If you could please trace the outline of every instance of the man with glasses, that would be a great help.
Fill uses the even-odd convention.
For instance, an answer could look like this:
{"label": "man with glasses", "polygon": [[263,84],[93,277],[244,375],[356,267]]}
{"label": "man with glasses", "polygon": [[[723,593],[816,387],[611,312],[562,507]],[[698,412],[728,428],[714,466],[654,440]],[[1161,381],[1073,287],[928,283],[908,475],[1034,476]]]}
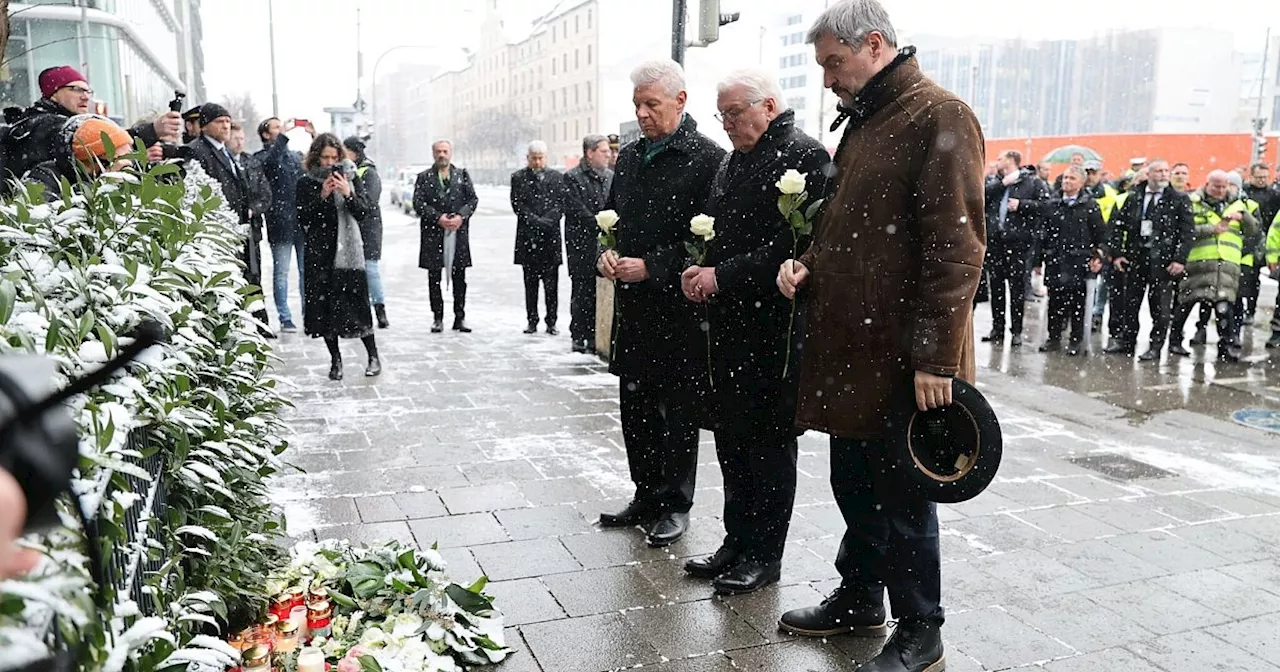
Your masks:
{"label": "man with glasses", "polygon": [[[42,97],[22,113],[3,143],[5,170],[14,177],[20,177],[37,164],[52,159],[60,131],[65,121],[72,116],[91,113],[94,92],[83,75],[70,66],[58,66],[41,71],[38,80]],[[149,149],[149,160],[158,161],[162,158],[161,140],[177,141],[181,136],[182,126],[180,114],[170,111],[160,116],[152,123],[143,123],[128,129],[131,137],[140,138]]]}

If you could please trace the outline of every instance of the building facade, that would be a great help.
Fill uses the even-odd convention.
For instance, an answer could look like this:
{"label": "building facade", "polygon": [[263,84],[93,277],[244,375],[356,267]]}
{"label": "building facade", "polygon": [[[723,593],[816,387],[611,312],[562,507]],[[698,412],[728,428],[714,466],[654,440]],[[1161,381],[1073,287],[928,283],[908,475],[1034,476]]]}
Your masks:
{"label": "building facade", "polygon": [[0,71],[0,103],[4,106],[27,106],[40,97],[38,74],[46,68],[72,64],[88,78],[97,108],[121,123],[128,124],[166,109],[176,90],[187,92],[189,101],[204,100],[202,25],[200,19],[200,0],[88,0],[81,6],[72,6],[63,0],[35,0],[9,4],[11,31],[5,54],[5,65]]}
{"label": "building facade", "polygon": [[921,66],[926,74],[970,103],[989,137],[1002,138],[1109,133],[1223,133],[1233,131],[1239,106],[1241,58],[1232,46],[1232,34],[1202,29],[1161,28],[1148,30],[1115,32],[1079,40],[1032,41],[1019,39],[973,40],[921,35],[910,42],[918,47]]}
{"label": "building facade", "polygon": [[414,63],[405,63],[377,81],[373,94],[373,124],[369,150],[373,159],[388,172],[407,166],[430,163],[431,134],[427,84],[438,71],[438,67]]}

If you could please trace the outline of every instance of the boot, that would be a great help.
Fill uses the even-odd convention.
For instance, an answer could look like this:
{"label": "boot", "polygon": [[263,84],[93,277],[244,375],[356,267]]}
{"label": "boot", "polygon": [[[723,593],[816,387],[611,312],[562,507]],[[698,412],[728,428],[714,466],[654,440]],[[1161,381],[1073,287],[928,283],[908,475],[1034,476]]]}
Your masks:
{"label": "boot", "polygon": [[1133,355],[1135,351],[1135,347],[1119,340],[1114,340],[1104,349],[1104,353],[1109,354]]}
{"label": "boot", "polygon": [[1182,357],[1191,356],[1191,352],[1179,342],[1170,346],[1169,350],[1170,354],[1180,356]]}
{"label": "boot", "polygon": [[538,331],[538,320],[532,320],[528,322],[527,329],[523,331],[524,334],[529,335],[536,334]]}
{"label": "boot", "polygon": [[997,343],[1003,343],[1004,339],[1004,332],[1003,328],[997,329],[994,328],[988,335],[982,337],[982,342]]}
{"label": "boot", "polygon": [[1280,331],[1275,331],[1271,336],[1265,345],[1265,348],[1270,349],[1275,349],[1280,348]]}
{"label": "boot", "polygon": [[1010,342],[1010,347],[1015,348],[1020,348],[1023,344],[1023,337],[1021,332],[1012,335]]}
{"label": "boot", "polygon": [[343,365],[340,357],[336,357],[331,359],[331,367],[329,373],[329,379],[335,381],[339,381],[343,379]]}
{"label": "boot", "polygon": [[385,306],[384,304],[375,304],[374,308],[377,320],[378,328],[385,329],[390,326],[386,313]]}
{"label": "boot", "polygon": [[1207,342],[1207,328],[1203,327],[1198,327],[1194,335],[1190,341],[1190,345],[1196,346],[1205,345]]}
{"label": "boot", "polygon": [[1039,347],[1039,352],[1045,353],[1061,351],[1062,347],[1062,342],[1059,340],[1051,340],[1047,341]]}
{"label": "boot", "polygon": [[461,333],[472,333],[472,329],[466,325],[464,318],[458,315],[453,323],[452,330]]}
{"label": "boot", "polygon": [[555,336],[559,335],[559,332],[554,323],[548,322],[546,328],[546,332],[548,335]]}
{"label": "boot", "polygon": [[431,329],[431,333],[443,333],[443,319],[440,317],[435,317]]}
{"label": "boot", "polygon": [[943,645],[939,624],[935,622],[905,619],[900,621],[880,652],[876,657],[857,668],[856,672],[942,672],[945,668]]}
{"label": "boot", "polygon": [[1232,363],[1239,362],[1241,358],[1241,353],[1240,348],[1232,343],[1225,343],[1219,342],[1217,359],[1221,362],[1228,362]]}
{"label": "boot", "polygon": [[365,373],[365,377],[377,377],[382,371],[382,367],[379,356],[374,356],[370,357]]}
{"label": "boot", "polygon": [[876,591],[874,596],[864,595],[858,590],[846,587],[842,584],[817,606],[793,610],[783,614],[779,622],[779,629],[797,635],[812,637],[826,637],[839,634],[849,633],[863,637],[882,637],[887,632],[885,612],[880,591]]}

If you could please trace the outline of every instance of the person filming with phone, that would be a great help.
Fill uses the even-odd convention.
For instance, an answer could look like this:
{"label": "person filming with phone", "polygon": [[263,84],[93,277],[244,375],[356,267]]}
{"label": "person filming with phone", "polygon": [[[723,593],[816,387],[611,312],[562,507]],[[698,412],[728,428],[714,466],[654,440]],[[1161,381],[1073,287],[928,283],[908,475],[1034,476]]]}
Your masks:
{"label": "person filming with phone", "polygon": [[298,272],[298,292],[300,298],[304,291],[304,239],[297,220],[296,191],[299,177],[303,174],[302,163],[297,154],[290,150],[288,133],[297,128],[304,129],[314,139],[317,133],[310,122],[304,119],[290,119],[282,122],[279,118],[271,117],[261,121],[256,129],[264,147],[254,155],[263,167],[272,191],[272,204],[266,215],[266,232],[272,255],[273,292],[281,333],[293,333],[297,331],[288,303],[288,280],[291,255],[296,257]]}

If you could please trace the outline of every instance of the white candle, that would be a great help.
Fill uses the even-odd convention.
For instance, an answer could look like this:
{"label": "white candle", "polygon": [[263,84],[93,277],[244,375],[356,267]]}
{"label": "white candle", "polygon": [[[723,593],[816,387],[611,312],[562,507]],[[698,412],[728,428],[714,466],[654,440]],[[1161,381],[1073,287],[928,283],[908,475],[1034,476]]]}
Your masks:
{"label": "white candle", "polygon": [[309,641],[310,637],[307,625],[307,608],[304,606],[293,607],[290,613],[290,620],[298,625],[298,631],[299,641],[304,642]]}
{"label": "white candle", "polygon": [[307,647],[302,650],[297,659],[297,672],[325,672],[325,658],[323,653],[319,648],[313,647]]}

